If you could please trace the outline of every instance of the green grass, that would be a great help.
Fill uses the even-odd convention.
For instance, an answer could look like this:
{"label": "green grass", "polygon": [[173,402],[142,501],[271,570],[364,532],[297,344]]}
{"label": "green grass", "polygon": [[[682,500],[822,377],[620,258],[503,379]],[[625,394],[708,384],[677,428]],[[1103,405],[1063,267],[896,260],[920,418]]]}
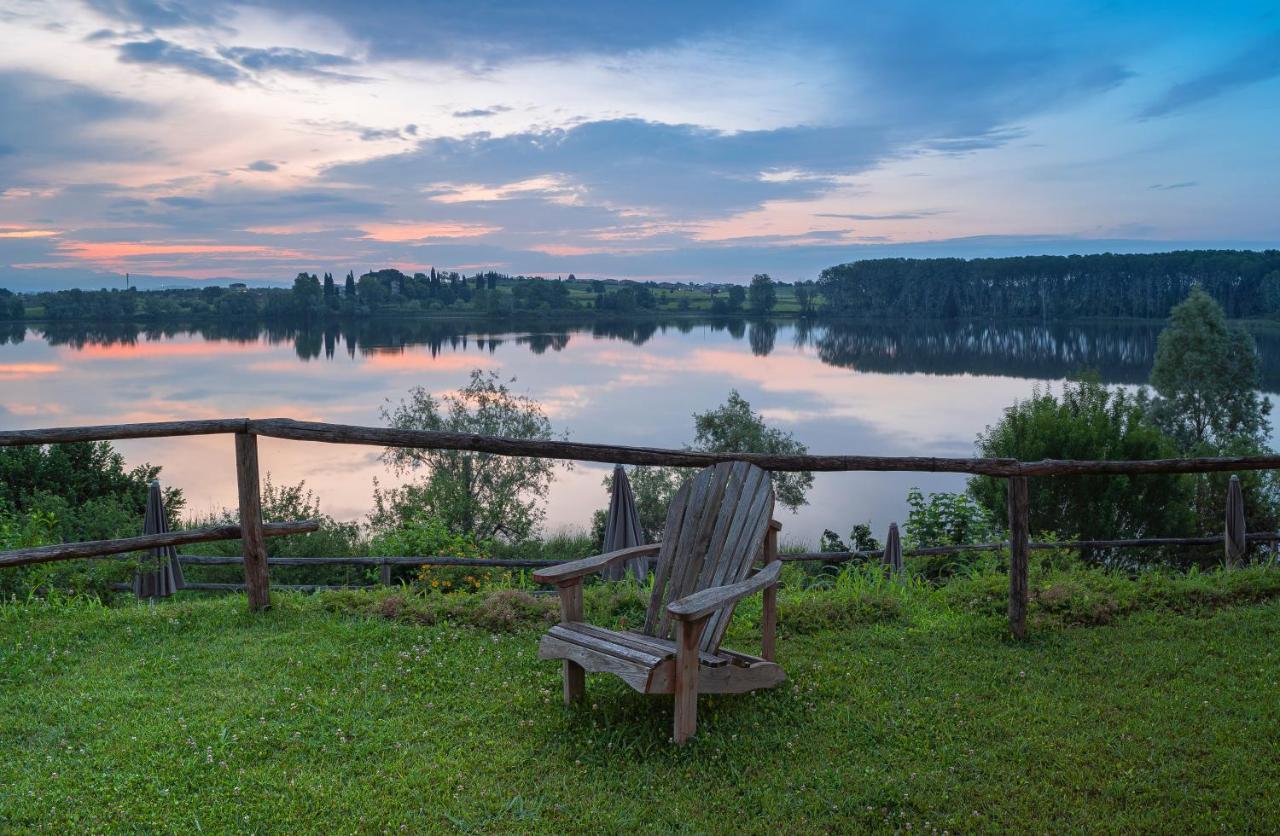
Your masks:
{"label": "green grass", "polygon": [[[1037,578],[1031,641],[1009,642],[985,577],[937,589],[846,572],[828,588],[784,591],[780,658],[791,679],[773,692],[701,699],[699,736],[684,749],[669,745],[670,699],[639,696],[611,677],[588,677],[588,703],[573,709],[560,705],[558,667],[536,660],[536,641],[547,605],[388,592],[305,596],[277,594],[273,611],[250,617],[242,597],[188,598],[155,605],[17,604],[0,608],[0,830],[227,832],[569,831],[793,832],[866,830],[959,831],[1273,830],[1280,821],[1280,757],[1280,610],[1273,569],[1140,583],[1085,573]],[[639,592],[595,588],[588,597],[588,612],[605,625],[634,617]],[[1063,601],[1107,594],[1119,603],[1104,622],[1062,619]],[[736,619],[730,643],[750,650],[759,605],[750,605]]]}

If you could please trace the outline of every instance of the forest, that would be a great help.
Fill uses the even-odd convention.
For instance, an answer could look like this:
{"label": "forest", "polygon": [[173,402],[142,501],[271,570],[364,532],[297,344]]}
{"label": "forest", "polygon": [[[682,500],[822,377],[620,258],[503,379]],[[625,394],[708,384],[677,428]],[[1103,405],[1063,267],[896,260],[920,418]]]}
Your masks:
{"label": "forest", "polygon": [[816,283],[827,312],[836,315],[943,319],[968,318],[1031,318],[1044,320],[1102,317],[1163,318],[1197,284],[1222,306],[1230,318],[1266,317],[1280,313],[1280,251],[1196,250],[1154,254],[1114,254],[963,259],[879,259],[858,261],[825,269]]}
{"label": "forest", "polygon": [[693,312],[721,314],[812,312],[811,294],[788,286],[782,289],[767,275],[754,276],[750,287],[682,282],[644,282],[610,279],[549,278],[486,272],[471,276],[436,270],[407,274],[391,267],[338,279],[331,274],[298,273],[290,287],[250,287],[243,283],[198,288],[67,290],[19,294],[0,289],[0,321],[38,320],[43,321],[156,322],[223,320],[310,321],[345,320],[373,317],[411,317],[439,315],[498,318],[516,314],[597,314],[616,315]]}
{"label": "forest", "polygon": [[782,315],[941,320],[976,319],[1056,321],[1092,318],[1163,319],[1194,285],[1202,288],[1234,319],[1280,316],[1280,251],[1197,250],[1155,254],[1046,256],[970,259],[869,259],[826,268],[816,280],[776,281],[767,274],[756,274],[746,283],[664,282],[509,275],[490,270],[469,276],[450,271],[404,273],[391,267],[336,279],[332,274],[298,273],[290,287],[249,287],[242,283],[186,289],[136,290],[72,290],[19,294],[0,289],[0,320],[164,322],[218,320],[314,321],[379,317],[414,317],[446,314],[498,318],[519,314],[617,315],[694,313],[727,316],[778,314]]}

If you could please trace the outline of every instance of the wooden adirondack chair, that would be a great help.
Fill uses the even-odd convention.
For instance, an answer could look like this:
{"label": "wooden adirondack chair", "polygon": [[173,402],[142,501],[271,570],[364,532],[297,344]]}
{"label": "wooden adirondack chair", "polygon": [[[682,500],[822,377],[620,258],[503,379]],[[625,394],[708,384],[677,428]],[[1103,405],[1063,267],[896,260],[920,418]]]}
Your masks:
{"label": "wooden adirondack chair", "polygon": [[[563,618],[540,641],[539,658],[563,660],[564,696],[566,705],[585,696],[585,671],[614,673],[642,694],[675,694],[674,741],[682,744],[695,732],[697,693],[738,693],[776,686],[786,677],[774,660],[776,633],[776,583],[782,563],[777,562],[777,522],[771,520],[774,498],[768,473],[746,462],[727,462],[704,469],[680,489],[669,507],[662,542],[615,551],[537,571],[534,580],[558,586]],[[605,630],[583,622],[582,578],[615,563],[658,553],[654,588],[641,632]],[[738,599],[763,590],[762,653],[758,658],[719,647]],[[765,567],[748,578],[752,563],[761,556]]]}

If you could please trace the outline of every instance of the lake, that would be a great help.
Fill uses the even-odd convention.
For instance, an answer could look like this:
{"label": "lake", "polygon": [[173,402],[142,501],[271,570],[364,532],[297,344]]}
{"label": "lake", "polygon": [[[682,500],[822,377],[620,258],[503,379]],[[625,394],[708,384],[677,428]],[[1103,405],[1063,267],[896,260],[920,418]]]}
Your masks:
{"label": "lake", "polygon": [[[440,393],[459,388],[473,368],[493,369],[516,381],[512,388],[541,402],[557,429],[580,441],[676,447],[693,441],[692,413],[715,407],[735,388],[774,425],[791,432],[815,453],[971,456],[975,437],[1010,404],[1083,368],[1097,369],[1105,382],[1136,385],[1147,380],[1160,324],[799,323],[791,321],[560,323],[545,321],[479,322],[412,320],[311,328],[273,325],[141,328],[54,325],[0,332],[0,423],[9,428],[220,417],[277,417],[379,425],[379,406],[399,400],[414,385]],[[876,536],[905,516],[905,494],[913,485],[927,491],[963,489],[964,477],[940,474],[818,474],[807,506],[794,515],[781,512],[785,541],[815,544],[824,527],[846,534],[854,522],[871,521]],[[396,484],[376,448],[302,443],[263,438],[260,450],[263,470],[277,483],[304,482],[320,496],[323,509],[339,519],[360,520],[369,510],[373,482]],[[235,472],[229,435],[118,442],[128,462],[162,464],[164,483],[184,489],[192,513],[235,506]],[[547,529],[588,526],[593,510],[606,506],[606,465],[577,464],[559,473],[547,502]],[[1280,337],[1261,331],[1265,391],[1280,392]]]}

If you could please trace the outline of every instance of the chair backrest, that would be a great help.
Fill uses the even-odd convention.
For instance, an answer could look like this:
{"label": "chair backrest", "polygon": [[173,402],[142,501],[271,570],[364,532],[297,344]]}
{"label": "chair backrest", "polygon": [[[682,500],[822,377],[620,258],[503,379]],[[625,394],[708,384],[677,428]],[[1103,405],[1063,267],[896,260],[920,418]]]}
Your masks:
{"label": "chair backrest", "polygon": [[[678,491],[669,508],[644,629],[645,634],[670,638],[674,628],[666,610],[667,604],[703,589],[735,583],[745,579],[761,548],[773,514],[774,496],[768,472],[746,462],[726,462],[702,469]],[[732,606],[711,616],[700,640],[703,652],[716,651],[732,616]]]}

